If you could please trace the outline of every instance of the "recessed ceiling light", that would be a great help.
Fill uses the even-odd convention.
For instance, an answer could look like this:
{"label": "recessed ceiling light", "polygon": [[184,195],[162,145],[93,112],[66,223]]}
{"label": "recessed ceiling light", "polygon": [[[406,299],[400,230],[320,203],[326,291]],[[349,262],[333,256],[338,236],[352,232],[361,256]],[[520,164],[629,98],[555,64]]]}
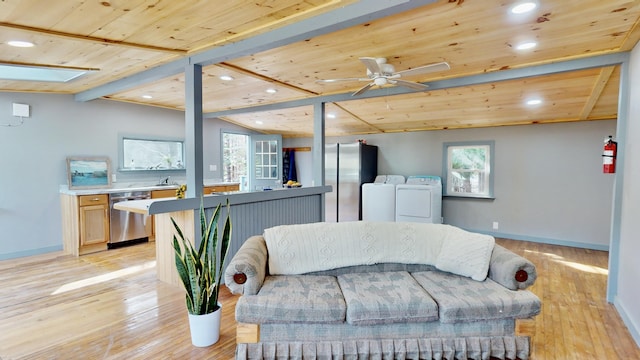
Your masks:
{"label": "recessed ceiling light", "polygon": [[147,99],[151,99],[154,97],[150,95],[142,95],[142,98]]}
{"label": "recessed ceiling light", "polygon": [[521,50],[526,50],[531,49],[537,46],[537,43],[535,42],[525,42],[516,46],[516,49]]}
{"label": "recessed ceiling light", "polygon": [[526,100],[526,104],[530,106],[538,105],[542,103],[542,100],[540,99],[531,99],[527,101]]}
{"label": "recessed ceiling light", "polygon": [[259,120],[258,120],[254,122],[257,124],[260,125],[264,124],[263,123],[263,121]]}
{"label": "recessed ceiling light", "polygon": [[234,80],[234,78],[232,76],[228,75],[223,75],[219,77],[221,80],[228,81]]}
{"label": "recessed ceiling light", "polygon": [[511,8],[511,12],[515,14],[521,14],[532,11],[533,10],[537,7],[537,4],[533,2],[523,2],[516,5]]}
{"label": "recessed ceiling light", "polygon": [[277,91],[277,90],[273,88],[270,88],[266,89],[266,92],[272,94],[276,93]]}
{"label": "recessed ceiling light", "polygon": [[327,112],[326,117],[330,119],[334,119],[336,118],[336,114],[334,113],[328,113]]}
{"label": "recessed ceiling light", "polygon": [[35,45],[32,43],[27,41],[23,41],[11,40],[13,41],[8,41],[7,44],[14,47],[20,47],[25,48],[32,47]]}

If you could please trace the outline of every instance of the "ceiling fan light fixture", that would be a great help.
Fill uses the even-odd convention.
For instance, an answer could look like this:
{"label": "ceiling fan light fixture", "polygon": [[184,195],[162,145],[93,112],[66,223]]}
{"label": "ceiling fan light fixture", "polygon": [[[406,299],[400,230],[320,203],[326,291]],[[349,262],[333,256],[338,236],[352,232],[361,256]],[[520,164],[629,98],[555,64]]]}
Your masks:
{"label": "ceiling fan light fixture", "polygon": [[388,82],[387,78],[383,77],[378,77],[374,79],[374,81],[375,85],[380,86],[386,85]]}
{"label": "ceiling fan light fixture", "polygon": [[529,12],[533,10],[537,7],[537,3],[530,1],[524,1],[526,2],[522,2],[518,3],[511,8],[511,12],[514,14],[523,14]]}
{"label": "ceiling fan light fixture", "polygon": [[381,87],[387,85],[397,85],[406,87],[412,90],[424,91],[428,85],[413,81],[401,79],[402,78],[433,72],[449,70],[450,68],[449,64],[445,62],[434,63],[415,67],[396,72],[394,66],[386,63],[386,58],[360,57],[359,60],[365,65],[367,78],[343,78],[335,79],[319,80],[317,81],[327,83],[341,81],[365,81],[368,83],[355,91],[351,96],[357,96],[369,90],[374,86]]}

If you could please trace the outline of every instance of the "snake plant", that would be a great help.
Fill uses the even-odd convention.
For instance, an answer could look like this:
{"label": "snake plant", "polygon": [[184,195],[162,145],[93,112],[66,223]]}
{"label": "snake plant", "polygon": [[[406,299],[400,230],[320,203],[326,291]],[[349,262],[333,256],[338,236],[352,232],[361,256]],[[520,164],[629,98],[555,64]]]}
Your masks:
{"label": "snake plant", "polygon": [[218,309],[218,297],[222,279],[223,265],[229,249],[231,234],[230,207],[227,199],[226,210],[226,217],[221,238],[218,232],[218,222],[220,217],[222,204],[218,204],[211,218],[207,219],[202,200],[200,207],[200,216],[201,240],[197,250],[193,243],[185,239],[182,231],[173,218],[171,220],[178,237],[174,233],[173,240],[176,267],[180,278],[186,290],[186,300],[188,312],[194,315],[202,315],[214,312]]}

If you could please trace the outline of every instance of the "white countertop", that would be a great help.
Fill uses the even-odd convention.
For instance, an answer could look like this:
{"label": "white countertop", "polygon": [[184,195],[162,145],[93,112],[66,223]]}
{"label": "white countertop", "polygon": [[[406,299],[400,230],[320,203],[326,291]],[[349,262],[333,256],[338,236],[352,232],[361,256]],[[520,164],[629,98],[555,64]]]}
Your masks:
{"label": "white countertop", "polygon": [[[141,191],[148,191],[170,189],[177,189],[180,184],[162,185],[149,185],[139,184],[115,183],[112,187],[108,188],[82,189],[69,189],[68,185],[60,185],[59,193],[70,195],[83,195],[106,194],[118,192]],[[240,183],[234,182],[208,182],[204,181],[203,186],[216,186],[237,185]]]}
{"label": "white countertop", "polygon": [[151,199],[130,201],[126,201],[114,203],[113,208],[123,211],[127,211],[147,215],[150,205],[154,202],[173,199],[175,198],[160,198],[158,199]]}
{"label": "white countertop", "polygon": [[[223,203],[230,200],[232,204],[236,205],[261,202],[277,199],[291,198],[321,194],[332,191],[330,186],[317,187],[281,189],[285,191],[241,191],[223,192],[212,194],[204,195],[202,199],[206,208],[217,206],[218,203]],[[150,215],[186,210],[196,210],[202,204],[201,199],[192,198],[178,199],[174,197],[138,200],[133,200],[115,203],[114,208],[121,210]]]}

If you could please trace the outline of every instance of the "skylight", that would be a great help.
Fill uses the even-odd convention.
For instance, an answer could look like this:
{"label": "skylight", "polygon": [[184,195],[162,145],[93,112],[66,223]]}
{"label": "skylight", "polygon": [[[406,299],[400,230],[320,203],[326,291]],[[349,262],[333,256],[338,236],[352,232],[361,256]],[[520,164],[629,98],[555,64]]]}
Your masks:
{"label": "skylight", "polygon": [[91,70],[85,70],[65,68],[28,66],[7,64],[0,64],[0,79],[8,80],[29,81],[58,82],[67,82],[85,74]]}

